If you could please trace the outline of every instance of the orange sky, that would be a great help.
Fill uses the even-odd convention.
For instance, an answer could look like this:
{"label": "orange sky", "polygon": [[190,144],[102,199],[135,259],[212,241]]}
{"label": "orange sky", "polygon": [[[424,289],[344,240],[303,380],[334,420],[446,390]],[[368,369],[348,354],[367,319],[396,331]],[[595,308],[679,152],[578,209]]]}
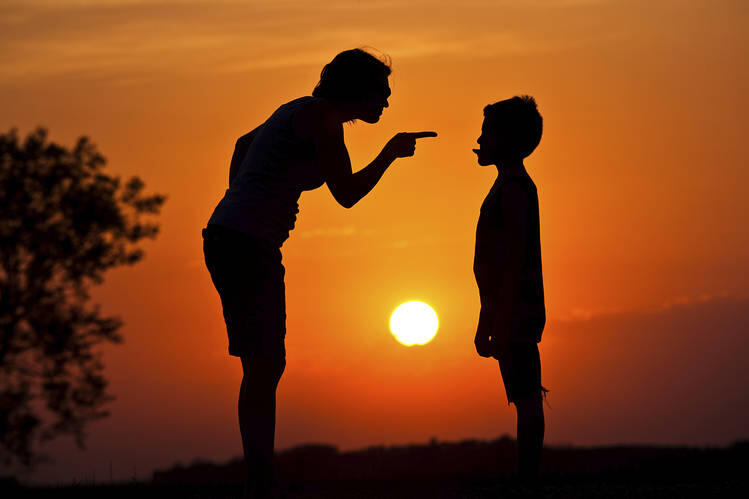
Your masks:
{"label": "orange sky", "polygon": [[[287,270],[288,368],[279,390],[278,448],[314,441],[351,447],[442,439],[489,438],[513,431],[513,412],[506,404],[496,364],[475,356],[472,342],[479,301],[472,274],[473,238],[479,205],[497,172],[477,167],[473,153],[485,104],[520,93],[535,95],[545,122],[544,138],[526,165],[539,187],[542,243],[549,322],[541,347],[545,383],[551,390],[547,442],[589,444],[628,442],[719,444],[747,436],[748,391],[739,365],[746,355],[748,252],[745,143],[749,82],[749,7],[744,1],[618,1],[592,0],[412,2],[168,0],[5,0],[0,8],[0,129],[48,126],[52,140],[70,145],[78,135],[88,134],[108,158],[111,173],[142,176],[151,191],[168,194],[157,242],[146,244],[147,258],[136,267],[114,271],[95,295],[107,312],[123,317],[126,344],[105,350],[114,401],[110,418],[91,427],[88,452],[79,453],[65,440],[50,446],[58,463],[41,468],[35,478],[61,481],[107,475],[110,458],[117,476],[128,477],[196,457],[224,459],[240,454],[235,408],[240,371],[238,361],[228,357],[218,298],[202,263],[200,231],[225,188],[234,140],[263,121],[279,104],[311,92],[323,65],[342,49],[369,45],[393,57],[392,96],[380,124],[346,126],[346,139],[355,169],[362,167],[398,131],[437,130],[440,138],[419,143],[416,157],[398,161],[371,194],[350,211],[337,206],[325,187],[303,195],[296,228],[283,250]],[[391,338],[386,324],[395,305],[418,298],[434,306],[442,323],[436,339],[425,347],[405,348]],[[682,406],[668,398],[678,392],[695,404]],[[716,425],[709,415],[725,412],[729,421]]]}

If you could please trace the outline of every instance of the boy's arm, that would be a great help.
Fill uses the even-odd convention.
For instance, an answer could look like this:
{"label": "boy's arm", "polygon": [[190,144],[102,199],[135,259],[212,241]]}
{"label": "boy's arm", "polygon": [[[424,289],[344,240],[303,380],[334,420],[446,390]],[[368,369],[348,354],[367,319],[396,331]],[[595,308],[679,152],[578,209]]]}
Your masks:
{"label": "boy's arm", "polygon": [[229,186],[232,183],[250,146],[260,127],[258,125],[255,129],[239,138],[236,143],[234,152],[231,160],[229,174]]}
{"label": "boy's arm", "polygon": [[501,198],[501,211],[504,235],[501,254],[496,256],[500,259],[501,270],[491,305],[493,320],[491,336],[498,352],[508,347],[510,328],[526,258],[528,205],[528,194],[522,185],[516,182],[510,182],[504,186]]}

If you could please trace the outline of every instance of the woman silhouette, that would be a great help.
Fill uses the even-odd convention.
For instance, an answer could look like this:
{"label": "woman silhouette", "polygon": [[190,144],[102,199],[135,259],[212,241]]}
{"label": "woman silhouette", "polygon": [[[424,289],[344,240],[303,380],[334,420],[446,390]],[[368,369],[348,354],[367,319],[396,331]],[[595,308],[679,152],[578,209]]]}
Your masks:
{"label": "woman silhouette", "polygon": [[213,282],[220,296],[229,339],[229,354],[241,358],[243,374],[239,395],[238,413],[246,466],[246,497],[269,497],[272,478],[276,396],[276,388],[285,367],[285,301],[284,270],[280,248],[294,226],[301,192],[326,185],[338,203],[348,209],[369,193],[396,158],[413,156],[417,138],[437,136],[435,132],[397,133],[369,165],[354,174],[344,140],[342,124],[356,119],[377,124],[384,108],[388,107],[390,66],[367,52],[356,49],[342,52],[322,69],[320,80],[311,96],[301,97],[281,106],[261,125],[238,139],[230,167],[229,188],[215,209],[203,233],[205,260]]}

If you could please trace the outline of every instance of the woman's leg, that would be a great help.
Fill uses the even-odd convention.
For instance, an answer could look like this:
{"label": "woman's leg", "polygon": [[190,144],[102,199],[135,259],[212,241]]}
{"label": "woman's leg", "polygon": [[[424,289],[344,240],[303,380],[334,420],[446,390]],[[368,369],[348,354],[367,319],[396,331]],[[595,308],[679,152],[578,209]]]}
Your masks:
{"label": "woman's leg", "polygon": [[285,361],[256,356],[248,357],[242,356],[243,377],[240,389],[238,405],[238,414],[246,467],[246,496],[254,498],[268,497],[273,479],[273,467],[276,401],[276,389],[285,366]]}

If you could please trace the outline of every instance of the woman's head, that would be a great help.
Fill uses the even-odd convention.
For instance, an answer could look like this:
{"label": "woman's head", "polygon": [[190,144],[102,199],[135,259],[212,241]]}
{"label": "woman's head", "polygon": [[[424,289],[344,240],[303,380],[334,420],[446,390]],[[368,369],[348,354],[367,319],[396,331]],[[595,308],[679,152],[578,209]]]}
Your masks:
{"label": "woman's head", "polygon": [[323,68],[319,82],[311,95],[324,98],[335,104],[348,109],[354,114],[354,119],[361,119],[369,123],[374,123],[378,121],[383,109],[388,106],[387,100],[390,94],[390,89],[388,83],[388,77],[391,73],[390,64],[361,49],[352,49],[340,53],[329,63]]}

